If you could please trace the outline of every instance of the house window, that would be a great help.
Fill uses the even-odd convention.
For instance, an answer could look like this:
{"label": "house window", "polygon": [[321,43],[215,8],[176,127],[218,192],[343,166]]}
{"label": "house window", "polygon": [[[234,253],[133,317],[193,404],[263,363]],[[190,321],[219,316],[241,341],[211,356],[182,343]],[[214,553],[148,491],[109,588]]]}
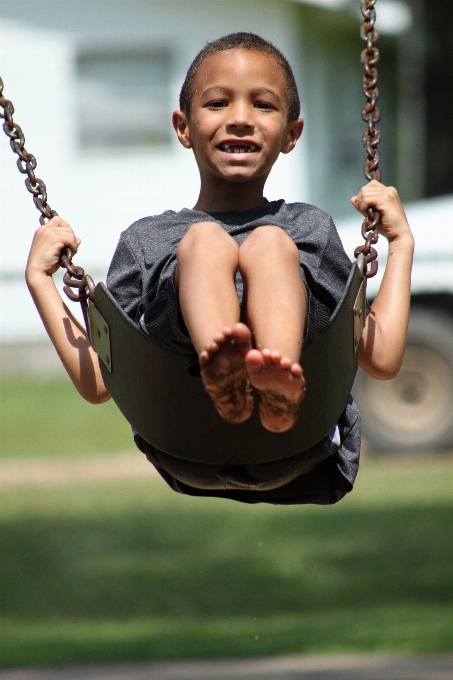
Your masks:
{"label": "house window", "polygon": [[79,139],[81,147],[86,150],[94,150],[114,148],[136,149],[168,144],[171,132],[170,85],[170,54],[163,50],[120,50],[106,51],[85,51],[80,53],[78,59],[78,90],[76,95],[79,109]]}

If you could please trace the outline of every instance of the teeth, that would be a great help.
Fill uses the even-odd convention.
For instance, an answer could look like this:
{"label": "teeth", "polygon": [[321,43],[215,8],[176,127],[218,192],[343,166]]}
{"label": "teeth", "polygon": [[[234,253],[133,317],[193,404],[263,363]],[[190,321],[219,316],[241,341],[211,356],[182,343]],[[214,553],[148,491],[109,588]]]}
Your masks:
{"label": "teeth", "polygon": [[253,152],[257,150],[257,146],[252,144],[248,145],[232,145],[228,143],[224,143],[220,147],[222,151],[234,153],[242,153]]}

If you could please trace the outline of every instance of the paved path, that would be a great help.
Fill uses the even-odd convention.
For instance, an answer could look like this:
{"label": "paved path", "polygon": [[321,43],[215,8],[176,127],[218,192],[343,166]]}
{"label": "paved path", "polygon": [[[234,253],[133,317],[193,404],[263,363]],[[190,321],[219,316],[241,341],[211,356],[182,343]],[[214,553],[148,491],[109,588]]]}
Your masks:
{"label": "paved path", "polygon": [[448,656],[404,657],[355,656],[323,657],[283,657],[260,660],[234,661],[202,661],[124,664],[89,666],[82,666],[64,669],[24,669],[0,671],[0,680],[453,680],[453,655]]}
{"label": "paved path", "polygon": [[97,480],[114,480],[128,478],[159,478],[155,469],[138,450],[130,453],[92,456],[87,455],[72,459],[64,459],[58,458],[52,459],[28,458],[7,459],[0,462],[0,483],[2,487],[8,487],[22,485],[34,485],[51,486]]}

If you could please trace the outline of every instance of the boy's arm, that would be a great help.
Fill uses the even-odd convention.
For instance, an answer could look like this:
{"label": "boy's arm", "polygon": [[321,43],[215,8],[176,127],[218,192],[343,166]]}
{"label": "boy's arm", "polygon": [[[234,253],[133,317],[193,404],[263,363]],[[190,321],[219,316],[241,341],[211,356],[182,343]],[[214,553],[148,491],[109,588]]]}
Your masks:
{"label": "boy's arm", "polygon": [[369,207],[375,208],[381,215],[380,233],[388,239],[388,260],[378,294],[371,307],[361,340],[359,366],[370,376],[379,379],[390,379],[396,376],[401,366],[406,339],[410,307],[410,288],[414,241],[406,216],[397,192],[393,187],[387,187],[374,180],[360,190],[357,196],[352,198],[351,202],[362,214],[366,214]]}
{"label": "boy's arm", "polygon": [[26,269],[26,280],[28,287],[46,330],[69,376],[82,397],[91,403],[102,403],[111,398],[104,385],[97,356],[90,344],[86,331],[73,315],[64,303],[58,292],[52,277],[59,267],[60,251],[68,245],[75,253],[80,242],[67,223],[57,216],[36,231],[30,251]]}

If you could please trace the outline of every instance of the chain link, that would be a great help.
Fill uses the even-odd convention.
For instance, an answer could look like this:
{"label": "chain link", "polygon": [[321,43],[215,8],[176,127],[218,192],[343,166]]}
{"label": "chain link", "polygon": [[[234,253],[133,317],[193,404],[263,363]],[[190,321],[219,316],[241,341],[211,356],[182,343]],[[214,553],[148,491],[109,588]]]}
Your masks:
{"label": "chain link", "polygon": [[[376,19],[375,0],[360,0],[360,5],[363,21],[360,34],[362,39],[366,42],[366,47],[361,54],[361,60],[365,73],[363,77],[362,89],[367,102],[362,111],[362,119],[367,124],[367,128],[362,138],[362,143],[367,153],[364,169],[364,176],[370,182],[373,178],[381,182],[382,174],[379,166],[381,158],[378,146],[381,140],[381,133],[375,126],[381,120],[381,112],[377,104],[379,97],[379,91],[377,87],[378,75],[376,64],[379,58],[379,52],[375,45],[378,38],[378,33],[374,26]],[[371,247],[378,242],[378,230],[380,219],[380,213],[372,208],[368,208],[366,219],[362,223],[362,235],[365,240],[365,244],[357,247],[354,252],[356,257],[362,253],[365,261],[365,276],[371,279],[377,272],[378,268],[376,248]]]}
{"label": "chain link", "polygon": [[[41,225],[59,214],[49,206],[47,199],[47,192],[45,183],[34,174],[37,164],[36,158],[25,149],[25,138],[21,128],[13,119],[14,107],[12,103],[3,96],[3,82],[0,77],[0,118],[4,120],[3,127],[5,134],[9,137],[12,150],[18,156],[17,167],[22,174],[27,175],[25,182],[26,189],[33,195],[34,204],[41,214],[39,221]],[[64,291],[70,300],[84,303],[89,297],[89,284],[82,268],[75,266],[72,262],[73,253],[70,248],[65,248],[61,251],[60,262],[61,267],[67,269],[63,279],[65,284]],[[74,293],[70,288],[77,288],[80,292]]]}

